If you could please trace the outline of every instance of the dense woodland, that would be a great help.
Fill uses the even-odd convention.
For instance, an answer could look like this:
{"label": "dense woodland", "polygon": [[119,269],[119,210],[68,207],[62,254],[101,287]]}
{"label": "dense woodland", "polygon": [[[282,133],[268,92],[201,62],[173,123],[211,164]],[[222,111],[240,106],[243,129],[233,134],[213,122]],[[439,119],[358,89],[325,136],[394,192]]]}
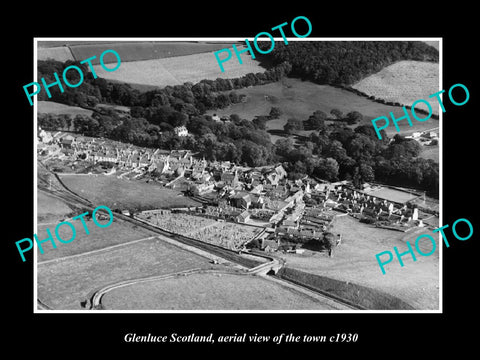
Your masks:
{"label": "dense woodland", "polygon": [[[290,119],[285,127],[285,134],[295,134],[297,130],[305,129],[314,130],[309,137],[301,137],[301,145],[295,144],[292,137],[280,139],[273,145],[265,128],[267,121],[280,116],[279,110],[273,107],[269,114],[260,114],[252,121],[242,119],[237,115],[231,115],[228,121],[216,121],[204,113],[209,109],[218,109],[243,100],[236,90],[249,86],[275,82],[288,75],[300,75],[319,82],[349,83],[402,57],[435,60],[435,49],[428,47],[424,48],[418,43],[401,42],[397,48],[390,42],[374,45],[370,42],[360,43],[345,43],[343,47],[331,48],[333,43],[295,42],[283,47],[276,47],[273,53],[274,65],[263,73],[250,74],[234,79],[203,80],[196,84],[188,83],[145,92],[139,92],[126,84],[93,78],[87,67],[76,62],[38,61],[39,78],[44,77],[47,83],[54,82],[53,73],[62,74],[65,67],[74,64],[81,67],[86,76],[83,84],[76,88],[66,88],[62,94],[56,86],[50,89],[53,101],[92,109],[99,103],[122,105],[130,107],[130,116],[111,109],[95,109],[93,116],[78,115],[74,116],[43,114],[38,115],[38,123],[43,128],[51,130],[65,129],[92,136],[105,137],[142,146],[169,149],[189,148],[210,160],[227,160],[250,166],[261,166],[282,161],[292,179],[308,175],[331,181],[349,179],[357,183],[375,181],[427,190],[430,195],[438,197],[439,171],[438,164],[433,161],[417,158],[421,146],[415,141],[396,135],[391,143],[384,132],[379,142],[372,125],[361,125],[353,129],[345,125],[358,123],[363,116],[354,109],[345,115],[333,109],[329,117],[320,111],[316,111],[307,119]],[[184,125],[192,136],[177,137],[172,129]],[[308,48],[312,54],[327,50],[333,52],[328,56],[308,56]],[[77,83],[76,72],[69,72],[71,83]],[[49,100],[43,90],[38,96],[38,100]],[[325,120],[341,120],[327,126]]]}
{"label": "dense woodland", "polygon": [[[276,42],[274,50],[264,60],[277,65],[285,61],[292,65],[292,69],[289,75],[306,79],[322,84],[351,85],[367,76],[377,72],[389,65],[401,60],[433,61],[438,63],[439,55],[436,49],[420,41],[327,41],[309,42],[297,41],[289,42],[287,46],[282,42]],[[269,42],[261,43],[266,49],[270,46]]]}

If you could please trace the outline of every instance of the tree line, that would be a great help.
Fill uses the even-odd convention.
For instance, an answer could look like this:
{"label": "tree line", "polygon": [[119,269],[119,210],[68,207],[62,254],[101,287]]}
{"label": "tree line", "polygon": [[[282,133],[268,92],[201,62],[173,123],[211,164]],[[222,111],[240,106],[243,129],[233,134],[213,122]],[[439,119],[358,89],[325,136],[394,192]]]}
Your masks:
{"label": "tree line", "polygon": [[[287,61],[292,67],[290,76],[300,77],[317,83],[324,84],[350,85],[372,74],[397,61],[404,60],[430,61],[438,62],[439,57],[438,50],[421,41],[296,41],[286,45],[282,42],[276,42],[273,50],[264,61],[276,65]],[[268,47],[269,42],[259,44],[264,47]]]}

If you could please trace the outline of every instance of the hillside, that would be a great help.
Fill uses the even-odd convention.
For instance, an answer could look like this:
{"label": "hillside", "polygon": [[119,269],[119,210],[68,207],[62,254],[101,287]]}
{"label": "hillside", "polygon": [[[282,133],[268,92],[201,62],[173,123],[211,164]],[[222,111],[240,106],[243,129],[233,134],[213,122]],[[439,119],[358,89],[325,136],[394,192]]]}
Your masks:
{"label": "hillside", "polygon": [[[388,102],[397,102],[404,105],[410,105],[415,101],[419,99],[426,99],[431,103],[434,114],[439,114],[439,104],[436,98],[429,99],[428,96],[440,90],[439,77],[439,64],[431,62],[411,61],[401,61],[386,67],[380,71],[367,77],[356,83],[352,87],[370,96],[374,96],[377,99],[382,99]],[[428,111],[428,107],[421,102],[417,107]]]}

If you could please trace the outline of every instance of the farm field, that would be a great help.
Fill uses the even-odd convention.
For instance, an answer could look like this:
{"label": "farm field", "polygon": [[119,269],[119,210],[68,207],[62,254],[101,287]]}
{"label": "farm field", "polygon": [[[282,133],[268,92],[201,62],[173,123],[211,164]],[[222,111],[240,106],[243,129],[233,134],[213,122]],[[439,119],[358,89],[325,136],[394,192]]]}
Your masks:
{"label": "farm field", "polygon": [[141,181],[132,181],[123,179],[119,179],[115,176],[95,175],[63,175],[59,174],[59,176],[66,186],[75,193],[89,200],[95,204],[108,206],[111,210],[118,209],[134,209],[138,210],[195,206],[199,206],[199,203],[189,198],[185,197],[180,193],[176,191],[164,188],[158,184]]}
{"label": "farm field", "polygon": [[[428,233],[432,235],[431,230],[424,228],[418,228],[405,233],[378,228],[362,223],[349,216],[339,216],[333,226],[332,233],[342,233],[342,244],[334,250],[334,257],[331,258],[322,253],[306,252],[302,254],[282,254],[281,256],[287,261],[288,267],[315,274],[370,287],[397,297],[419,310],[434,310],[439,308],[439,263],[438,234],[433,235],[437,244],[437,249],[432,255],[425,257],[418,255],[415,263],[410,256],[403,256],[404,266],[402,268],[396,259],[385,266],[386,275],[382,274],[375,255],[383,251],[393,251],[393,246],[397,246],[400,253],[407,249],[405,241],[409,240],[413,247],[416,239],[421,233]],[[424,253],[431,252],[432,246],[428,239],[424,239],[418,244]]]}
{"label": "farm field", "polygon": [[44,47],[38,46],[37,51],[37,60],[48,60],[50,59],[59,61],[64,62],[68,60],[74,60],[72,53],[69,48],[64,46],[56,47]]}
{"label": "farm field", "polygon": [[[80,219],[76,220],[66,219],[75,227],[76,235],[73,241],[69,243],[65,243],[55,240],[57,248],[53,248],[50,242],[43,243],[44,255],[38,249],[37,253],[39,262],[80,254],[86,252],[100,249],[111,246],[125,243],[157,235],[147,230],[116,219],[114,214],[114,219],[112,223],[109,227],[101,228],[94,224],[92,218],[84,218],[89,234],[86,233]],[[46,239],[48,236],[46,229],[48,228],[55,238],[54,230],[59,220],[39,225],[36,233],[39,239]],[[64,225],[58,228],[59,236],[67,241],[72,237],[72,230],[68,225]],[[73,217],[79,215],[84,212],[77,212]],[[105,223],[106,221],[99,221],[99,223]]]}
{"label": "farm field", "polygon": [[135,61],[122,63],[116,71],[108,72],[102,69],[100,65],[94,65],[94,69],[100,77],[110,80],[125,82],[133,86],[140,85],[140,90],[146,85],[151,86],[164,87],[168,85],[178,85],[188,82],[196,83],[204,79],[214,80],[218,78],[233,78],[242,76],[248,73],[252,73],[263,72],[265,69],[247,53],[241,54],[243,65],[234,59],[224,63],[224,71],[222,73],[213,52],[199,53],[190,55]]}
{"label": "farm field", "polygon": [[[424,99],[430,102],[432,106],[433,113],[438,115],[441,111],[438,102],[436,98],[429,98],[430,95],[440,90],[439,77],[439,63],[415,61],[400,61],[386,67],[377,73],[369,76],[356,83],[352,87],[365,93],[390,102],[398,102],[404,105],[410,105],[415,101],[419,99]],[[415,107],[428,111],[428,107],[424,103],[420,103]],[[420,119],[427,115],[419,114]]]}
{"label": "farm field", "polygon": [[[98,57],[92,61],[92,64],[99,65],[99,57],[105,50],[110,49],[115,50],[120,56],[122,63],[127,62],[133,62],[143,60],[159,59],[192,55],[216,51],[224,48],[231,47],[233,42],[195,41],[113,41],[108,42],[95,42],[85,43],[67,42],[74,56],[78,60],[82,60],[96,55]],[[113,56],[108,59],[105,56],[105,62],[111,61],[116,62],[116,58]]]}
{"label": "farm field", "polygon": [[80,303],[90,297],[92,292],[108,285],[121,281],[159,275],[164,275],[194,269],[208,269],[214,266],[216,270],[225,268],[221,264],[214,265],[210,264],[208,259],[182,249],[155,238],[142,241],[134,242],[113,248],[42,264],[38,264],[37,277],[38,298],[49,307],[60,310],[65,309],[78,310],[82,309]]}
{"label": "farm field", "polygon": [[[315,110],[321,110],[328,114],[334,108],[341,110],[344,114],[356,110],[363,114],[364,118],[362,124],[371,124],[371,120],[380,116],[388,116],[391,111],[398,117],[404,115],[401,107],[387,105],[375,102],[346,90],[326,85],[320,85],[294,78],[286,78],[281,81],[264,85],[255,86],[244,89],[238,90],[238,94],[245,94],[247,98],[246,102],[232,105],[223,109],[211,110],[207,111],[208,115],[228,116],[232,114],[238,114],[241,118],[252,120],[258,115],[268,115],[272,107],[278,107],[283,113],[279,119],[272,120],[267,122],[267,130],[282,130],[289,118],[296,118],[305,121]],[[407,121],[399,122],[400,134],[407,135],[413,132],[438,127],[439,120],[430,119],[424,122],[414,122],[414,127],[409,127]],[[397,133],[396,128],[392,125],[384,129],[391,137]],[[278,137],[271,137],[273,141]]]}
{"label": "farm field", "polygon": [[37,219],[38,223],[61,220],[73,212],[73,210],[61,200],[55,198],[40,190],[38,190],[37,195]]}
{"label": "farm field", "polygon": [[[37,44],[37,54],[39,60],[53,59],[58,61],[75,60],[80,61],[95,56],[97,57],[92,60],[92,64],[99,64],[99,57],[105,50],[112,49],[118,52],[122,62],[165,58],[175,56],[181,56],[214,51],[231,46],[233,42],[186,41],[103,41],[85,40],[81,41],[69,40],[63,41],[39,41]],[[105,63],[112,62],[116,62],[115,56],[110,57],[106,55],[104,59]]]}
{"label": "farm field", "polygon": [[140,214],[138,217],[166,230],[219,246],[229,249],[236,249],[241,248],[244,243],[252,238],[260,232],[260,228],[228,222],[219,222],[215,220],[193,215],[183,214],[160,215],[160,216]]}
{"label": "farm field", "polygon": [[257,276],[211,273],[199,273],[189,275],[135,284],[115,289],[105,294],[102,299],[102,303],[106,309],[116,309],[120,310],[139,309],[186,310],[315,310],[329,309],[325,305],[306,295]]}
{"label": "farm field", "polygon": [[74,106],[71,106],[51,101],[37,101],[37,112],[41,114],[44,113],[50,113],[59,115],[62,114],[72,115],[74,116],[78,114],[90,116],[92,115],[93,111]]}

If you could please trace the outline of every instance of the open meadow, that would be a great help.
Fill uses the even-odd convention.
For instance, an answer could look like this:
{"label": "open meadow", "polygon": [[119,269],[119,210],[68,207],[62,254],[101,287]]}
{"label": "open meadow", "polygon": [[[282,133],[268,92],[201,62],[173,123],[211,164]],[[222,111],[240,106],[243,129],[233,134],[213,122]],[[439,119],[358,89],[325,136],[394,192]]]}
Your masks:
{"label": "open meadow", "polygon": [[[264,85],[254,86],[236,91],[240,94],[245,94],[247,98],[246,102],[232,105],[223,109],[206,111],[210,115],[228,116],[232,114],[238,114],[241,118],[252,120],[258,115],[268,115],[272,107],[278,107],[283,113],[279,118],[267,122],[267,130],[282,130],[288,119],[293,118],[305,121],[315,110],[321,110],[328,114],[335,108],[341,111],[345,114],[351,111],[359,111],[364,117],[362,122],[357,125],[371,124],[371,120],[380,116],[388,116],[391,111],[397,118],[403,115],[402,107],[388,105],[375,102],[364,97],[343,89],[326,85],[320,85],[294,78],[286,78],[281,81]],[[405,121],[399,123],[400,134],[407,135],[414,132],[438,127],[439,120],[430,119],[424,122],[413,121],[413,128]],[[384,130],[390,137],[398,133],[392,124]]]}
{"label": "open meadow", "polygon": [[82,115],[91,116],[94,111],[74,106],[71,106],[56,102],[50,101],[37,101],[37,111],[39,114],[46,113],[56,114],[58,115],[63,114],[70,115],[74,116],[78,114]]}
{"label": "open meadow", "polygon": [[[334,257],[330,258],[326,254],[307,251],[303,254],[287,254],[281,255],[286,261],[288,267],[310,273],[369,287],[394,296],[406,302],[418,310],[432,310],[439,309],[439,265],[438,234],[432,234],[428,228],[418,228],[406,233],[378,228],[364,224],[349,216],[339,216],[333,226],[332,232],[342,234],[342,243],[334,251]],[[404,241],[408,241],[414,246],[415,240],[421,233],[428,233],[436,239],[437,249],[432,255],[427,257],[419,256],[417,250],[415,263],[410,255],[403,256],[404,268],[399,265],[397,258],[385,266],[386,274],[382,274],[375,255],[384,251],[393,251],[393,246],[397,247],[400,253],[408,250]],[[418,244],[423,253],[431,252],[432,244],[425,238]]]}
{"label": "open meadow", "polygon": [[98,205],[105,205],[112,209],[132,209],[139,210],[181,207],[198,206],[199,203],[174,190],[164,188],[160,185],[139,180],[131,180],[119,179],[115,176],[95,175],[64,175],[59,174],[60,178],[67,187],[72,191]]}

